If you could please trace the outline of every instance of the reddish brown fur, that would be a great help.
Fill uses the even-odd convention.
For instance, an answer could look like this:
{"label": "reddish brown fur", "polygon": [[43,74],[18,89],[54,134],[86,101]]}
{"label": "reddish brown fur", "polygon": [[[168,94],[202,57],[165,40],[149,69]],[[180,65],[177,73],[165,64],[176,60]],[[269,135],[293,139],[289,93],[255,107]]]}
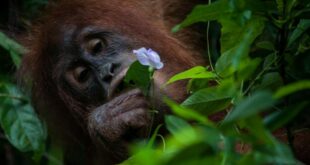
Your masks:
{"label": "reddish brown fur", "polygon": [[[87,112],[91,107],[86,107],[61,91],[63,89],[55,89],[56,85],[53,79],[56,74],[52,71],[59,71],[55,68],[55,61],[61,57],[51,56],[54,46],[58,45],[57,41],[63,37],[59,36],[62,30],[69,30],[75,25],[95,25],[118,33],[125,34],[138,43],[142,43],[146,46],[158,50],[162,57],[163,61],[166,65],[164,70],[157,73],[155,76],[162,79],[158,83],[162,84],[170,77],[176,73],[189,68],[203,61],[200,56],[202,48],[196,46],[199,39],[197,32],[184,31],[175,35],[170,32],[171,27],[176,23],[182,20],[186,14],[196,2],[190,2],[179,0],[175,0],[167,2],[159,0],[148,0],[143,1],[139,0],[115,0],[111,1],[105,0],[74,0],[70,1],[60,1],[55,5],[51,5],[50,9],[45,17],[34,26],[31,34],[25,42],[28,52],[24,57],[22,66],[19,73],[23,77],[26,84],[32,84],[33,101],[35,108],[43,119],[48,121],[50,134],[61,141],[66,141],[63,144],[73,159],[80,154],[77,150],[82,150],[82,153],[89,159],[87,165],[92,160],[96,162],[106,162],[103,164],[110,164],[115,161],[112,155],[100,149],[96,150],[96,145],[93,145],[86,130],[84,124],[87,117]],[[184,88],[184,82],[171,86],[165,89],[167,95],[179,101],[183,99],[185,95]],[[76,164],[79,160],[76,162],[70,162]]]}

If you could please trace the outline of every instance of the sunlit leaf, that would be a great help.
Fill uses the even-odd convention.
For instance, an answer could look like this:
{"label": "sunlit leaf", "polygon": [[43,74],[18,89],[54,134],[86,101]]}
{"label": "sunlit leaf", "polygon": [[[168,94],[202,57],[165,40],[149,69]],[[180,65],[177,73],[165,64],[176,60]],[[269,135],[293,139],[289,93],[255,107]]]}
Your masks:
{"label": "sunlit leaf", "polygon": [[216,78],[216,75],[213,73],[209,71],[204,67],[200,66],[197,66],[183,72],[177,74],[172,77],[167,81],[166,85],[170,84],[176,81],[187,79],[203,79],[201,78],[207,79],[211,79]]}
{"label": "sunlit leaf", "polygon": [[293,83],[292,83],[281,88],[274,94],[274,98],[279,98],[284,97],[295,92],[307,89],[310,89],[310,80],[302,80],[304,81],[300,81]]}

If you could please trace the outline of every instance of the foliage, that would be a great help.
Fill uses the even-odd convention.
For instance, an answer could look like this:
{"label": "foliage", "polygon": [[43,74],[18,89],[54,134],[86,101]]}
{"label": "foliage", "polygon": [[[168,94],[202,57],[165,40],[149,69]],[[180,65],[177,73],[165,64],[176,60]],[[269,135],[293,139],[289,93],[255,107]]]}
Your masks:
{"label": "foliage", "polygon": [[[8,80],[2,78],[0,85],[0,124],[7,138],[12,145],[18,149],[23,152],[33,152],[34,160],[39,160],[44,151],[45,143],[47,135],[45,125],[41,123],[30,104],[28,97],[24,96],[18,88]],[[0,32],[1,43],[0,45],[9,52],[12,60],[17,68],[20,64],[21,58],[20,54],[24,51],[23,47],[8,37],[4,34]]]}
{"label": "foliage", "polygon": [[[180,105],[166,98],[165,101],[173,111],[173,115],[167,115],[165,119],[166,127],[171,134],[164,137],[156,133],[165,126],[159,126],[147,144],[138,144],[133,147],[133,156],[122,164],[250,164],[298,164],[292,153],[290,144],[285,144],[273,136],[272,131],[284,126],[292,133],[294,129],[300,129],[297,124],[294,128],[288,127],[287,123],[294,124],[295,119],[303,121],[301,117],[307,115],[305,109],[309,109],[310,67],[310,29],[310,2],[293,0],[289,1],[277,0],[218,0],[208,5],[197,5],[183,22],[173,28],[174,32],[198,22],[207,23],[208,37],[221,44],[209,43],[208,48],[209,67],[198,66],[173,76],[165,85],[186,79],[190,80],[187,87],[190,96]],[[17,149],[30,155],[37,161],[46,156],[50,164],[61,164],[63,151],[55,146],[45,147],[48,143],[45,125],[39,120],[31,107],[29,98],[21,94],[13,80],[8,68],[17,68],[20,62],[20,54],[24,51],[22,47],[3,33],[0,33],[0,45],[5,53],[10,55],[11,59],[1,60],[1,65],[7,63],[12,64],[0,72],[0,124],[6,139]],[[132,80],[135,84],[147,90],[152,82],[148,68],[134,63],[127,76],[127,84]],[[37,8],[48,1],[45,0],[27,0],[23,5],[23,10],[35,13]],[[227,115],[220,121],[211,121],[212,116],[219,112]],[[220,30],[220,38],[212,34]],[[0,148],[4,148],[4,144],[1,140]]]}
{"label": "foliage", "polygon": [[[210,53],[208,55],[211,63],[209,67],[197,66],[174,76],[168,81],[167,85],[179,80],[189,79],[188,89],[191,94],[184,102],[179,105],[170,100],[165,100],[175,114],[166,116],[166,126],[171,134],[158,144],[153,144],[153,148],[138,145],[133,148],[133,157],[127,160],[124,164],[238,164],[298,164],[289,146],[278,140],[273,136],[272,131],[283,126],[289,122],[293,123],[294,119],[300,113],[306,114],[305,109],[309,108],[309,68],[310,64],[309,55],[309,30],[310,26],[308,16],[310,9],[310,3],[302,1],[276,1],[268,0],[262,1],[240,0],[220,0],[208,5],[197,5],[183,22],[173,28],[174,32],[198,22],[204,22],[210,27],[220,24],[220,50],[217,50],[220,57]],[[208,119],[217,112],[226,113],[226,117],[221,121],[213,122]],[[209,52],[214,52],[214,47],[209,44]],[[263,111],[265,115],[261,115]]]}
{"label": "foliage", "polygon": [[[21,45],[4,33],[0,31],[0,50],[1,54],[0,59],[1,59],[0,82],[0,134],[2,138],[0,140],[0,152],[8,150],[12,150],[12,151],[2,154],[8,157],[12,157],[9,159],[15,159],[14,162],[26,164],[28,163],[39,162],[46,150],[45,146],[47,137],[47,132],[45,124],[40,121],[33,109],[30,103],[29,97],[23,94],[16,84],[14,72],[19,66],[21,62],[21,55],[26,51]],[[45,0],[27,0],[20,4],[21,9],[25,14],[20,16],[24,18],[28,18],[32,17],[37,13],[37,9],[42,5],[48,1]],[[3,140],[5,139],[17,149],[25,153],[26,154],[20,154],[13,150],[7,147],[7,142]],[[1,160],[0,163],[8,164],[13,163],[9,160]],[[12,2],[10,8],[11,9],[17,8]],[[33,161],[23,157],[27,154]],[[1,20],[5,15],[1,13]],[[30,11],[29,6],[33,6]],[[20,22],[15,22],[17,26]]]}

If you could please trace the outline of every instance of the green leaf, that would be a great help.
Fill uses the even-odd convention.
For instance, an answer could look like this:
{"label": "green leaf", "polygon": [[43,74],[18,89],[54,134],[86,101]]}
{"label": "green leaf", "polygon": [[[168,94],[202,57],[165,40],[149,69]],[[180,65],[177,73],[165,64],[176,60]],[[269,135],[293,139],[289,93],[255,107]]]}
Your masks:
{"label": "green leaf", "polygon": [[149,67],[147,66],[145,66],[139,63],[139,61],[135,61],[129,68],[124,79],[124,83],[125,82],[128,84],[130,84],[140,88],[145,94],[148,92],[151,81],[151,77],[152,75],[150,74]]}
{"label": "green leaf", "polygon": [[176,26],[172,29],[172,32],[176,32],[180,30],[182,28],[190,25],[194,23],[201,22],[205,22],[209,20],[215,20],[225,13],[231,12],[230,11],[230,10],[227,6],[227,0],[220,0],[222,1],[217,1],[209,5],[197,5],[187,17],[183,22]]}
{"label": "green leaf", "polygon": [[284,10],[284,4],[283,0],[276,0],[277,3],[278,13],[282,14]]}
{"label": "green leaf", "polygon": [[186,18],[185,20],[176,26],[172,29],[172,32],[176,32],[185,27],[198,22],[205,22],[213,20],[217,20],[221,18],[226,18],[237,13],[242,15],[242,17],[249,18],[252,12],[257,13],[261,13],[265,11],[264,9],[265,9],[262,3],[257,1],[253,1],[235,0],[219,0],[207,5],[197,5],[192,11]]}
{"label": "green leaf", "polygon": [[[215,158],[215,156],[214,155],[211,159],[209,158],[208,160],[208,155],[210,155],[212,154],[212,150],[209,144],[199,141],[197,142],[195,141],[191,143],[186,145],[175,152],[173,156],[164,164],[167,165],[175,164],[180,165],[189,165],[208,164],[215,164],[211,162],[217,162],[215,161],[211,161],[213,157],[214,160]],[[217,161],[219,160],[218,158]]]}
{"label": "green leaf", "polygon": [[274,98],[278,99],[286,96],[295,92],[307,89],[310,89],[310,80],[302,80],[304,81],[300,81],[292,83],[281,88],[274,94]]}
{"label": "green leaf", "polygon": [[[165,119],[166,126],[170,133],[174,134],[172,135],[178,135],[176,134],[184,129],[192,129],[191,125],[184,120],[175,116],[171,115],[167,115],[166,114]],[[195,131],[193,130],[192,130],[193,132]]]}
{"label": "green leaf", "polygon": [[0,46],[7,50],[9,52],[12,59],[16,67],[18,67],[20,65],[21,59],[21,53],[22,55],[25,51],[25,49],[19,44],[15,41],[11,39],[7,36],[4,33],[0,32]]}
{"label": "green leaf", "polygon": [[262,89],[261,90],[267,90],[265,89],[271,90],[273,91],[277,89],[278,87],[283,85],[283,81],[279,73],[277,72],[269,72],[271,73],[266,73],[262,78],[261,83],[257,86],[256,90]]}
{"label": "green leaf", "polygon": [[188,93],[192,93],[205,88],[210,87],[210,83],[211,84],[209,79],[191,79],[188,83],[186,87]]}
{"label": "green leaf", "polygon": [[190,120],[194,120],[205,124],[211,126],[213,126],[213,123],[207,119],[207,118],[196,112],[190,109],[183,107],[182,107],[174,102],[166,98],[165,97],[164,101],[171,109],[175,114],[185,119]]}
{"label": "green leaf", "polygon": [[257,47],[262,49],[271,50],[271,51],[275,50],[273,43],[269,41],[260,41],[262,42],[258,42],[256,45]]}
{"label": "green leaf", "polygon": [[267,128],[273,131],[281,127],[296,117],[309,103],[305,102],[301,102],[303,103],[294,104],[283,110],[279,110],[274,112],[270,114],[264,118],[264,123]]}
{"label": "green leaf", "polygon": [[197,66],[183,72],[177,74],[172,77],[167,81],[165,85],[171,84],[172,83],[176,81],[187,79],[212,79],[216,78],[216,76],[213,72],[207,71],[208,70],[204,67],[200,66]]}
{"label": "green leaf", "polygon": [[293,154],[291,149],[285,144],[282,144],[281,142],[274,140],[274,145],[272,147],[271,151],[273,151],[273,152],[270,156],[270,163],[273,164],[299,164],[297,160],[294,158],[294,154]]}
{"label": "green leaf", "polygon": [[289,48],[296,40],[297,39],[310,27],[310,19],[301,19],[295,30],[293,32],[289,38],[288,45]]}
{"label": "green leaf", "polygon": [[266,144],[272,144],[274,139],[274,138],[270,132],[265,128],[261,118],[257,115],[254,116],[246,119],[245,118],[244,124],[247,129],[248,127],[249,132],[251,132],[251,136],[255,136],[255,139],[252,140],[254,141],[264,142]]}
{"label": "green leaf", "polygon": [[148,140],[147,148],[152,148],[153,147],[155,143],[156,137],[158,134],[159,130],[162,126],[162,124],[161,124],[159,125],[158,125],[153,133],[153,134],[149,141]]}
{"label": "green leaf", "polygon": [[222,90],[219,88],[214,87],[212,88],[208,88],[200,90],[196,92],[184,101],[181,105],[186,107],[189,108],[196,110],[202,114],[208,115],[218,111],[224,109],[230,104],[232,97],[232,96],[229,92]]}
{"label": "green leaf", "polygon": [[224,123],[229,123],[238,120],[244,119],[250,117],[259,113],[269,108],[274,105],[275,101],[273,98],[271,93],[269,92],[263,91],[259,91],[250,96],[249,96],[238,104],[239,105],[236,105],[234,109],[228,114],[224,120]]}
{"label": "green leaf", "polygon": [[240,26],[237,28],[231,28],[229,24],[230,20],[221,21],[222,26],[221,49],[222,54],[218,60],[215,66],[216,73],[223,77],[228,76],[237,71],[241,64],[245,62],[248,57],[248,52],[249,54],[251,44],[262,31],[264,28],[264,21],[260,18],[254,18],[246,22],[245,26]]}
{"label": "green leaf", "polygon": [[38,152],[42,152],[44,145],[45,140],[47,135],[45,126],[40,121],[32,108],[29,103],[24,100],[26,99],[21,99],[21,94],[15,86],[9,84],[5,85],[1,85],[1,92],[5,93],[5,95],[10,96],[0,100],[0,122],[3,129],[8,139],[11,143],[13,145],[21,151],[25,152],[30,151]]}
{"label": "green leaf", "polygon": [[259,162],[259,164],[298,164],[296,165],[300,164],[294,157],[292,152],[290,148],[287,145],[283,144],[275,139],[274,137],[273,140],[273,144],[263,145],[261,144],[257,144],[254,148],[254,154],[256,161],[254,162]]}

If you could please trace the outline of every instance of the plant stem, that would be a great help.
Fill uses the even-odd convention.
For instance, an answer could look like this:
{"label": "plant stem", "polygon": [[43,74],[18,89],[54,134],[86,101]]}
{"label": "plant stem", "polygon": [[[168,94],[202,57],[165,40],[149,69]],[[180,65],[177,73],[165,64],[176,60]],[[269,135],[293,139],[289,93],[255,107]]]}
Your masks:
{"label": "plant stem", "polygon": [[[279,65],[278,63],[279,73],[283,81],[284,86],[285,85],[289,82],[287,82],[286,71],[285,66],[286,68],[285,53],[285,52],[287,44],[288,27],[288,23],[284,23],[280,29],[279,30],[277,40],[277,48],[276,46],[277,51],[277,55],[279,59]],[[286,127],[287,137],[289,145],[294,154],[295,154],[294,141],[294,137],[291,131],[291,127],[289,123],[285,125],[287,126]],[[282,0],[280,1],[283,6],[280,9],[283,11],[279,11],[279,15],[280,15],[279,19],[281,20],[285,20],[287,14],[284,9],[286,4],[286,0]],[[288,103],[288,99],[286,98],[284,98],[284,108],[287,107]]]}
{"label": "plant stem", "polygon": [[[210,21],[208,21],[207,24],[207,35],[206,33],[207,37],[207,40],[206,38],[207,42],[207,50],[209,63],[212,71],[214,71],[214,67],[213,67],[211,55],[210,48],[209,34],[210,28]],[[211,0],[208,0],[208,5],[212,4],[211,3]]]}
{"label": "plant stem", "polygon": [[258,80],[263,76],[266,71],[270,69],[272,65],[276,62],[277,58],[274,58],[272,62],[261,70],[258,74],[252,82],[251,80],[251,82],[248,86],[244,93],[242,94],[245,95],[251,90],[251,89],[257,80]]}

